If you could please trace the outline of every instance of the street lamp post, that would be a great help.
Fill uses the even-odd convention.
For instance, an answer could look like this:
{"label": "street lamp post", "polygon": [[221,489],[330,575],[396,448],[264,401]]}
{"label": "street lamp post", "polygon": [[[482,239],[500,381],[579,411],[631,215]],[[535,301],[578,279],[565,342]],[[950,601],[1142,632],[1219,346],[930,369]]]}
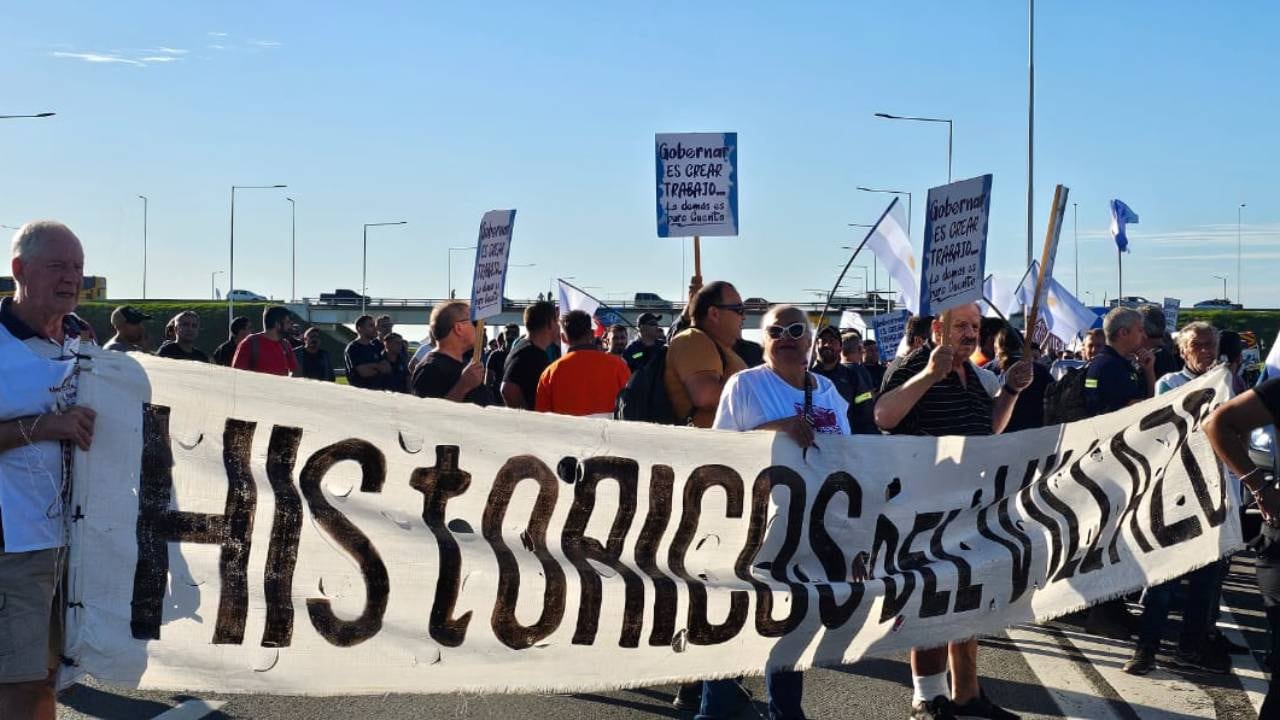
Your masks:
{"label": "street lamp post", "polygon": [[1240,203],[1237,209],[1238,213],[1237,222],[1237,297],[1236,302],[1243,306],[1242,283],[1242,211],[1248,205],[1245,203]]}
{"label": "street lamp post", "polygon": [[40,112],[42,113],[30,114],[6,115],[0,115],[0,119],[13,119],[36,118],[46,118],[55,116],[57,114],[53,112]]}
{"label": "street lamp post", "polygon": [[228,320],[229,326],[234,317],[234,301],[231,293],[234,288],[234,269],[235,195],[237,189],[276,189],[288,187],[283,184],[269,185],[241,186],[232,185],[231,189],[229,261],[228,273],[229,277],[228,304]]}
{"label": "street lamp post", "polygon": [[452,283],[452,253],[456,251],[476,250],[477,246],[461,246],[457,247],[452,247],[448,248],[448,260],[447,264],[448,276],[448,282],[447,295],[450,300],[454,299],[454,291]]}
{"label": "street lamp post", "polygon": [[1222,280],[1223,284],[1223,300],[1229,302],[1229,298],[1227,294],[1227,285],[1228,275],[1214,275],[1213,278]]}
{"label": "street lamp post", "polygon": [[136,196],[143,200],[144,213],[143,224],[143,252],[142,275],[142,299],[146,300],[147,296],[146,288],[147,286],[147,245],[148,223],[148,207],[149,201],[147,197],[143,195]]}
{"label": "street lamp post", "polygon": [[296,201],[291,197],[285,197],[291,206],[291,293],[290,297],[291,301],[296,302],[298,297],[296,291]]}
{"label": "street lamp post", "polygon": [[948,127],[948,157],[947,161],[948,169],[948,183],[952,182],[952,163],[953,141],[953,121],[949,119],[907,116],[902,116],[878,112],[873,116],[885,119],[935,123],[946,123]]}
{"label": "street lamp post", "polygon": [[363,315],[365,311],[367,299],[367,231],[369,227],[374,227],[398,225],[405,225],[408,221],[392,221],[386,222],[364,223],[363,228],[362,265],[361,315]]}
{"label": "street lamp post", "polygon": [[211,272],[211,299],[216,300],[216,290],[215,281],[216,275],[220,274],[224,274],[225,271],[218,270]]}

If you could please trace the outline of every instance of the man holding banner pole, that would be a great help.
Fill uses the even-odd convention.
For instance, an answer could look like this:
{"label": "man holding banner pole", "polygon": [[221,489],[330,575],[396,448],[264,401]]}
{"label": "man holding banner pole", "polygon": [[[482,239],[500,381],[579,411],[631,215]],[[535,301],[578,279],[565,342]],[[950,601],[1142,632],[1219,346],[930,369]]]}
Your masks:
{"label": "man holding banner pole", "polygon": [[[931,326],[933,346],[926,345],[912,352],[886,380],[885,391],[874,408],[878,427],[893,434],[936,436],[953,435],[983,436],[1001,433],[1011,417],[1019,393],[1030,385],[1033,373],[1029,361],[1019,360],[1005,371],[1003,387],[992,397],[982,383],[977,367],[968,360],[978,345],[981,311],[975,303],[946,310]],[[920,720],[934,720],[956,716],[1016,720],[1017,716],[993,704],[981,689],[977,671],[978,640],[972,638],[942,647],[912,650],[913,702],[911,717]],[[947,683],[948,664],[951,670],[951,684]]]}

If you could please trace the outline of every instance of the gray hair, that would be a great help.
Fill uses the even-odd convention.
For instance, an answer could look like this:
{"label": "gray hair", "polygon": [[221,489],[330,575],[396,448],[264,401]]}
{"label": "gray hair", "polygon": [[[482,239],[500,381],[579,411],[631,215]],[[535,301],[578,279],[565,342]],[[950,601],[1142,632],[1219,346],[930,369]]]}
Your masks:
{"label": "gray hair", "polygon": [[1196,336],[1207,335],[1213,343],[1216,356],[1216,350],[1219,340],[1219,333],[1217,329],[1209,323],[1202,321],[1195,321],[1184,326],[1179,332],[1176,339],[1178,348],[1185,351]]}
{"label": "gray hair", "polygon": [[793,311],[801,316],[809,334],[813,334],[813,327],[809,319],[808,313],[802,308],[798,306],[789,304],[773,305],[768,310],[763,317],[761,323],[762,329],[768,326],[771,320],[776,321],[776,318],[782,314]]}
{"label": "gray hair", "polygon": [[75,237],[71,230],[64,224],[58,221],[50,220],[39,220],[26,223],[14,233],[11,243],[11,258],[25,259],[31,256],[49,238],[60,234],[64,234]]}
{"label": "gray hair", "polygon": [[1121,331],[1127,328],[1140,326],[1143,322],[1143,317],[1140,312],[1132,308],[1121,306],[1117,306],[1107,313],[1103,321],[1103,330],[1106,341],[1110,343],[1117,339]]}

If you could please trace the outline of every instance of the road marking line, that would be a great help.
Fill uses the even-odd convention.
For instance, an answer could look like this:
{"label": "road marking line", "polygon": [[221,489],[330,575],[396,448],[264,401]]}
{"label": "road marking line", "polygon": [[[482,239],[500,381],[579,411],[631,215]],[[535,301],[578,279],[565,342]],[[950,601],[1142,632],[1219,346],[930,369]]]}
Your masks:
{"label": "road marking line", "polygon": [[[1024,650],[1019,653],[1067,720],[1113,720],[1117,718],[1106,698],[1098,696],[1096,689],[1071,658],[1051,650],[1037,651]],[[1005,633],[1017,648],[1019,642],[1038,641],[1037,645],[1043,646],[1044,641],[1055,643],[1050,635],[1032,626],[1017,626],[1006,629]]]}
{"label": "road marking line", "polygon": [[1249,654],[1232,656],[1233,672],[1238,678],[1255,710],[1259,712],[1266,695],[1269,684],[1268,674],[1258,664],[1250,646],[1241,631],[1239,618],[1235,618],[1236,609],[1230,607],[1227,612],[1237,621],[1233,623],[1219,622],[1218,626],[1224,635],[1233,642],[1250,648]]}
{"label": "road marking line", "polygon": [[227,703],[223,701],[193,699],[184,702],[154,717],[153,720],[197,720],[224,707]]}

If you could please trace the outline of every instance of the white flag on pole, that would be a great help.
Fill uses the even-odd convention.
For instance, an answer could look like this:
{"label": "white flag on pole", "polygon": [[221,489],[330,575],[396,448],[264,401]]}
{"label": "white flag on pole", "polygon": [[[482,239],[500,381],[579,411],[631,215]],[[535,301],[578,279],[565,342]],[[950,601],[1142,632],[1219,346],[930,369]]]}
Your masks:
{"label": "white flag on pole", "polygon": [[855,311],[847,310],[842,312],[839,322],[838,329],[842,331],[848,329],[853,329],[858,331],[863,337],[867,337],[867,324],[860,314]]}
{"label": "white flag on pole", "polygon": [[593,317],[599,306],[598,302],[580,290],[558,279],[558,297],[559,313],[562,317],[573,310],[581,310]]}
{"label": "white flag on pole", "polygon": [[[1078,335],[1090,329],[1097,320],[1097,314],[1082,303],[1054,278],[1046,278],[1046,300],[1040,314],[1050,333],[1070,344]],[[1035,280],[1039,272],[1038,261],[1034,261],[1016,293],[1017,301],[1029,306],[1035,289]]]}
{"label": "white flag on pole", "polygon": [[906,231],[907,219],[903,206],[895,197],[868,237],[866,245],[886,267],[891,277],[898,283],[900,303],[915,315],[919,309],[919,268],[911,247],[911,239]]}

